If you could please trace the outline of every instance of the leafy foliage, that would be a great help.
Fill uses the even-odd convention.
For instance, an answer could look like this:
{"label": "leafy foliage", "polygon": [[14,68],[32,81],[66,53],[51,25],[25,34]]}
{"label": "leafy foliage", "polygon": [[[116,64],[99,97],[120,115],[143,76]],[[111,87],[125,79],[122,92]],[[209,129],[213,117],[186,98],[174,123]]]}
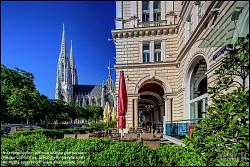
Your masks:
{"label": "leafy foliage", "polygon": [[96,162],[98,167],[99,166],[154,166],[161,165],[161,160],[160,162],[155,152],[155,151],[148,147],[141,144],[142,143],[134,142],[129,143],[125,142],[119,142],[112,145],[108,148],[98,154]]}
{"label": "leafy foliage", "polygon": [[1,123],[24,123],[26,119],[26,124],[33,124],[37,123],[46,127],[51,123],[55,123],[54,129],[59,124],[66,121],[69,122],[74,122],[76,118],[82,119],[88,122],[96,122],[102,119],[103,114],[103,110],[101,107],[93,106],[89,106],[79,107],[75,101],[71,101],[70,103],[66,103],[60,100],[52,100],[43,95],[41,95],[35,87],[33,74],[16,68],[15,70],[10,69],[3,65],[1,65],[1,110],[2,116]]}
{"label": "leafy foliage", "polygon": [[[249,155],[241,158],[240,154],[249,152],[249,89],[246,84],[246,80],[249,75],[249,66],[248,39],[240,39],[237,44],[233,45],[231,50],[228,50],[222,63],[218,70],[214,71],[217,76],[214,86],[209,88],[209,93],[211,97],[212,105],[209,106],[208,111],[208,118],[204,120],[196,126],[195,130],[190,138],[184,139],[189,148],[195,149],[198,154],[204,159],[207,165],[215,164],[232,165],[244,165],[249,164]],[[234,154],[238,157],[230,160],[227,163],[224,157],[230,156]],[[238,85],[232,85],[236,83]]]}
{"label": "leafy foliage", "polygon": [[205,164],[203,160],[195,151],[185,147],[173,145],[165,145],[156,149],[159,158],[163,161],[163,165],[166,166],[205,166]]}

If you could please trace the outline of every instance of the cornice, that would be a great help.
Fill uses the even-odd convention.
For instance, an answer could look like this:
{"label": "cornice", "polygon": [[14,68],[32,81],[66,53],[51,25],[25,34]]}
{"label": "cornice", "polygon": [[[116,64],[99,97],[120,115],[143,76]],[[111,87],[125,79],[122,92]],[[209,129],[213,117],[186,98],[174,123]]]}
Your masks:
{"label": "cornice", "polygon": [[172,62],[161,62],[155,63],[157,62],[145,63],[137,63],[121,64],[115,64],[114,67],[115,69],[134,68],[140,68],[155,67],[162,67],[171,66],[175,66],[177,67],[178,65],[179,64],[174,61],[170,61]]}
{"label": "cornice", "polygon": [[112,30],[112,37],[113,39],[126,38],[138,37],[151,36],[161,35],[176,34],[178,33],[178,25],[168,25],[166,26],[154,26],[139,28],[132,28],[122,29]]}

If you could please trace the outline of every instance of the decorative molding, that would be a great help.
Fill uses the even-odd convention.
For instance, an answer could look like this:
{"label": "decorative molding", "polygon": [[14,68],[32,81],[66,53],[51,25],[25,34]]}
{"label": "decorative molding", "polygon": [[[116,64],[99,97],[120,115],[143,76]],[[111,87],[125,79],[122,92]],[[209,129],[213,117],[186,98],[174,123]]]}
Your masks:
{"label": "decorative molding", "polygon": [[170,61],[166,62],[156,62],[142,63],[138,63],[122,64],[115,64],[114,67],[115,69],[134,68],[138,68],[153,67],[159,67],[174,66],[178,65],[178,63],[174,61]]}
{"label": "decorative molding", "polygon": [[112,30],[112,35],[113,39],[122,38],[129,38],[138,37],[138,34],[140,37],[149,36],[164,35],[177,34],[178,32],[178,28],[180,28],[176,25],[169,25],[167,26],[161,26],[163,27],[156,26],[152,27],[138,28],[131,28],[119,30]]}

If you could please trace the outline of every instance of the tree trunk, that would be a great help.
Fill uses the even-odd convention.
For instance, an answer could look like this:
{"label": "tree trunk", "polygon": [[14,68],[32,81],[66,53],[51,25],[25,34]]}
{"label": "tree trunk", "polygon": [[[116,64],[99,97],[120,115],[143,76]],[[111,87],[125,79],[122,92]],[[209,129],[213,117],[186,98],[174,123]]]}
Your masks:
{"label": "tree trunk", "polygon": [[29,125],[29,117],[27,117],[26,120],[26,124]]}

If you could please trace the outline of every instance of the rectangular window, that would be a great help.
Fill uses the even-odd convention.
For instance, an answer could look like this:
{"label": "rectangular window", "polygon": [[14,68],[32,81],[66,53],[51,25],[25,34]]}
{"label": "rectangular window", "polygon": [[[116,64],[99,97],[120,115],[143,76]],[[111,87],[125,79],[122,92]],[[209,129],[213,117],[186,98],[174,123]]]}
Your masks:
{"label": "rectangular window", "polygon": [[161,42],[155,42],[154,45],[154,61],[156,62],[160,62],[161,60]]}
{"label": "rectangular window", "polygon": [[160,21],[161,19],[161,12],[154,12],[154,21]]}
{"label": "rectangular window", "polygon": [[142,10],[149,10],[149,1],[142,1]]}
{"label": "rectangular window", "polygon": [[153,4],[154,9],[161,9],[161,1],[154,1]]}
{"label": "rectangular window", "polygon": [[149,43],[147,42],[145,43],[143,43],[143,62],[149,62],[150,60],[150,50]]}
{"label": "rectangular window", "polygon": [[145,14],[143,11],[142,18],[142,22],[149,22],[149,13],[145,12]]}
{"label": "rectangular window", "polygon": [[161,19],[161,1],[154,1],[153,4],[153,20],[156,21],[160,21]]}
{"label": "rectangular window", "polygon": [[150,9],[149,8],[149,1],[142,1],[142,22],[149,22]]}

